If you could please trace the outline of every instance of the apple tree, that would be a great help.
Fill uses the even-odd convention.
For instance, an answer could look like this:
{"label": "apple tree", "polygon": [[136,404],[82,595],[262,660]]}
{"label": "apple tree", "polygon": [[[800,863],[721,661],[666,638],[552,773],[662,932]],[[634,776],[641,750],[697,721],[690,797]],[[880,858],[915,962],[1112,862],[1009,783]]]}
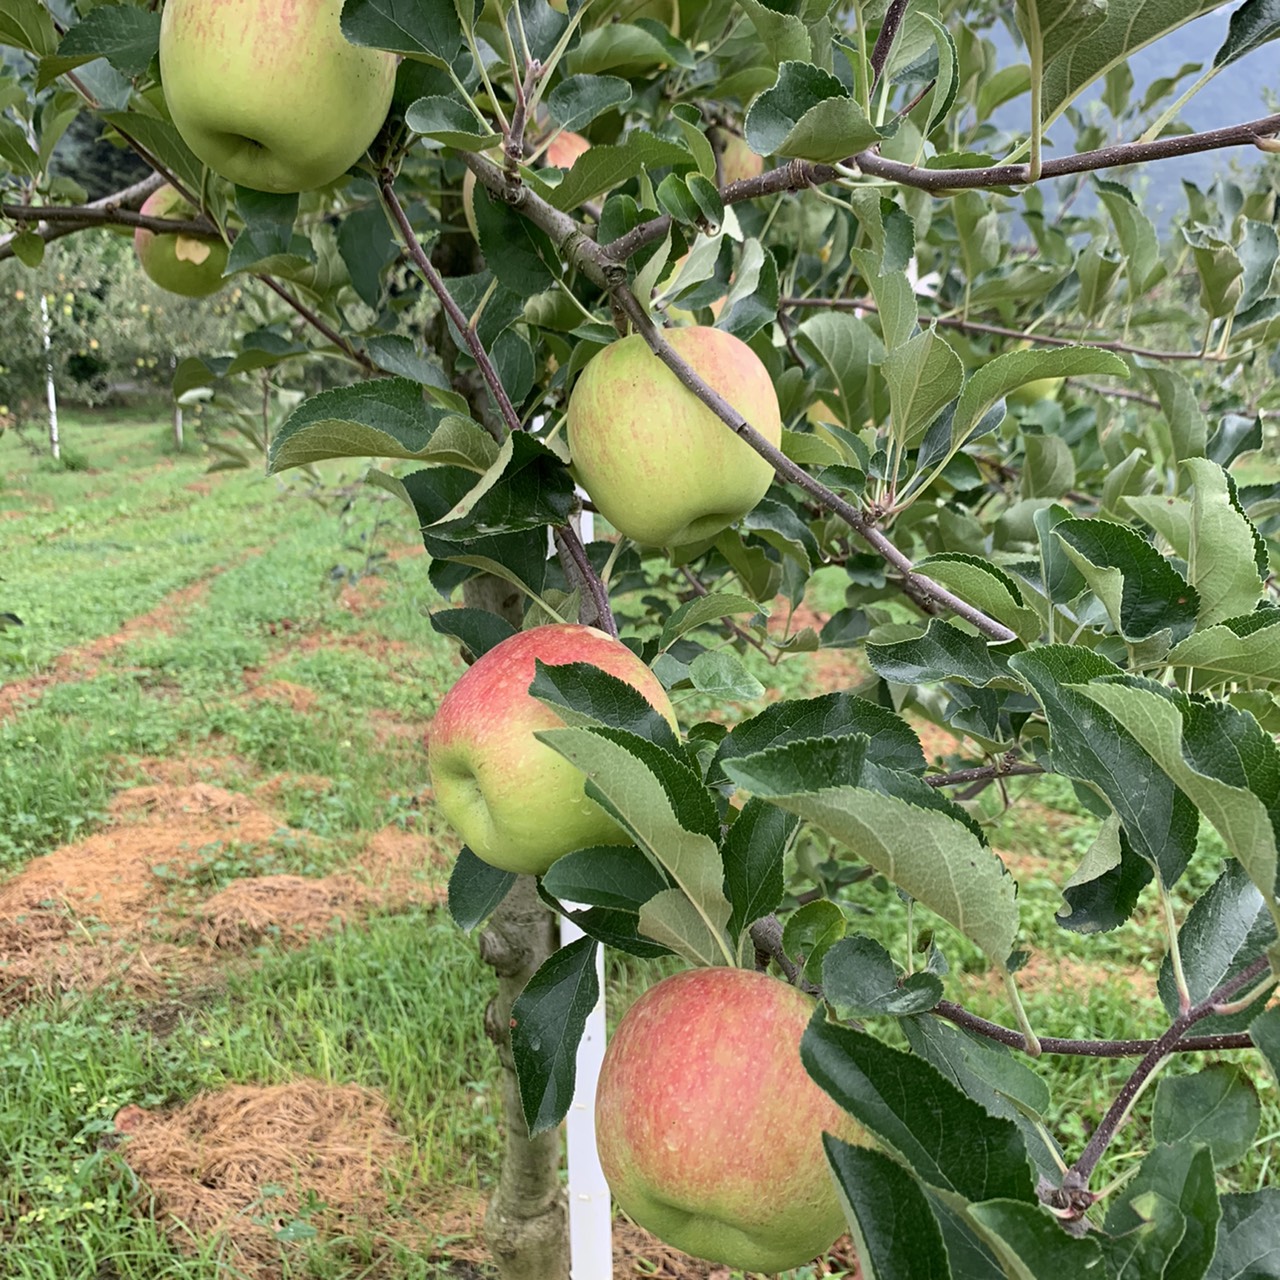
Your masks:
{"label": "apple tree", "polygon": [[[822,1161],[867,1277],[1280,1276],[1280,1187],[1236,1182],[1231,1169],[1258,1136],[1257,1082],[1280,1069],[1280,859],[1279,482],[1255,460],[1275,455],[1280,296],[1275,114],[1194,133],[1178,121],[1186,90],[1233,71],[1280,33],[1271,0],[1238,0],[1207,72],[1172,64],[1139,93],[1129,58],[1219,5],[1203,0],[1020,0],[1012,7],[937,0],[487,0],[486,4],[311,0],[280,10],[266,0],[227,0],[202,27],[189,4],[5,1],[0,255],[36,265],[50,239],[109,225],[226,242],[226,276],[261,301],[237,347],[182,362],[174,393],[255,376],[312,389],[269,442],[273,472],[341,456],[392,460],[368,473],[420,528],[443,607],[429,621],[463,646],[472,718],[506,727],[487,747],[444,742],[432,766],[438,801],[467,839],[450,881],[450,905],[499,978],[487,1025],[506,1064],[508,1148],[486,1229],[504,1277],[567,1276],[558,1140],[601,946],[698,969],[758,970],[806,999],[777,1088]],[[1044,939],[1023,920],[1026,899],[990,840],[1013,789],[1067,795],[1096,835],[1081,854],[1063,832],[1045,836],[1058,870],[1057,926],[1102,945],[1136,913],[1163,924],[1162,1024],[1103,1035],[1082,992],[1072,1027],[1034,1024],[1017,974]],[[714,1151],[737,1190],[651,1173],[634,1135],[614,1149],[615,1194],[657,1233],[733,1266],[791,1266],[783,1240],[752,1235],[755,1211],[792,1185],[751,1129],[771,1118],[764,1097],[739,1118],[742,1148]],[[56,166],[59,136],[88,112],[158,175],[117,196],[87,202]],[[1114,1099],[1074,1147],[1058,1135],[1053,1062],[1121,1059]],[[479,680],[513,641],[578,624],[645,668],[635,679],[569,643],[531,652],[501,696]],[[530,853],[518,814],[502,826],[496,760],[505,748],[542,763],[518,785],[562,847]],[[728,998],[679,1009],[749,1064],[776,1056],[764,1005],[742,1035]],[[1183,179],[1176,211],[1149,217],[1142,190],[1213,150],[1259,163],[1206,183]],[[824,650],[848,650],[860,673],[837,691],[760,701],[766,687],[798,691]],[[949,974],[957,956],[989,973],[1006,1002],[998,1022],[963,1006]],[[801,611],[816,573],[843,581],[841,607],[815,620]],[[164,182],[189,202],[180,220],[138,208]],[[687,1152],[715,1141],[684,1111],[666,1140]],[[555,950],[553,914],[570,916],[586,936]],[[928,723],[950,735],[926,752],[917,730]],[[582,511],[598,515],[601,537],[582,541]],[[620,1106],[658,1108],[635,1083]],[[540,804],[552,777],[565,805]]]}

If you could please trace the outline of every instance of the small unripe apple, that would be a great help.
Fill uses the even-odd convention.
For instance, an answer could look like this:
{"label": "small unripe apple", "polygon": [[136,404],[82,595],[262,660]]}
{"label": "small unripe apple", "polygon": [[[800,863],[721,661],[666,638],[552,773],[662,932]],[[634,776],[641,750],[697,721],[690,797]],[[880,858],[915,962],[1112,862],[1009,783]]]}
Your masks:
{"label": "small unripe apple", "polygon": [[[176,294],[189,297],[208,297],[224,286],[223,274],[228,258],[227,246],[220,238],[171,233],[157,233],[139,226],[134,233],[134,247],[143,272],[160,287]],[[183,220],[196,218],[196,210],[175,188],[166,184],[150,195],[141,207],[141,213],[147,216]]]}
{"label": "small unripe apple", "polygon": [[803,1265],[830,1247],[846,1225],[820,1137],[825,1130],[848,1142],[866,1142],[864,1131],[806,1074],[798,1048],[815,1006],[810,997],[776,979],[754,971],[721,967],[683,971],[652,986],[625,1014],[607,1048],[598,1083],[596,1114],[598,1152],[613,1197],[632,1219],[665,1242],[696,1257],[753,1272],[774,1273]]}
{"label": "small unripe apple", "polygon": [[[568,437],[575,473],[601,513],[618,531],[644,545],[679,546],[710,538],[753,509],[772,483],[773,467],[682,384],[637,334],[609,345],[588,363],[573,389],[567,411]],[[701,325],[666,330],[666,340],[708,384],[774,446],[781,442],[780,406],[767,369],[745,342],[723,331]]]}
{"label": "small unripe apple", "polygon": [[720,178],[722,186],[745,179],[759,177],[764,171],[764,158],[752,151],[743,137],[724,128],[716,128],[711,131],[711,139],[719,157]]}
{"label": "small unripe apple", "polygon": [[500,869],[523,874],[542,874],[563,854],[598,844],[630,844],[630,838],[598,804],[586,796],[584,775],[553,749],[535,739],[535,733],[565,724],[554,710],[528,693],[538,659],[548,666],[587,662],[629,683],[675,728],[676,717],[663,687],[644,662],[623,643],[594,628],[571,624],[541,626],[509,637],[480,657],[445,695],[432,723],[428,744],[428,768],[439,809],[476,856]]}
{"label": "small unripe apple", "polygon": [[380,130],[391,104],[397,61],[392,52],[349,44],[339,27],[343,0],[168,0],[162,13],[159,54],[165,98],[177,130],[196,156],[228,180],[256,190],[284,193],[306,191],[332,182],[361,157]]}

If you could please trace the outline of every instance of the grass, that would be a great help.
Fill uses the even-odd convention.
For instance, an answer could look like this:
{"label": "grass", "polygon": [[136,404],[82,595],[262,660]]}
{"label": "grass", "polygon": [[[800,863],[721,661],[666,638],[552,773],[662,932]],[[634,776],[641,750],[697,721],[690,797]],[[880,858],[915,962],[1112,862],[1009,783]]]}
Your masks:
{"label": "grass", "polygon": [[[421,734],[460,662],[423,616],[436,601],[419,560],[383,562],[370,556],[411,536],[372,493],[360,499],[347,525],[259,474],[205,475],[199,453],[171,454],[154,419],[70,420],[67,437],[89,462],[89,471],[47,471],[9,439],[0,437],[0,518],[7,552],[0,573],[0,609],[17,613],[26,625],[0,634],[0,679],[29,684],[34,702],[0,721],[0,869],[16,872],[30,859],[102,826],[113,793],[150,778],[155,761],[210,760],[217,785],[248,792],[271,780],[271,811],[319,839],[225,840],[156,865],[155,872],[201,896],[249,873],[323,874],[344,865],[385,825],[430,833]],[[500,1151],[494,1050],[481,1031],[490,978],[469,940],[441,912],[413,907],[288,951],[266,944],[225,976],[181,981],[160,1001],[142,1001],[112,989],[31,1002],[0,1022],[0,1240],[14,1280],[234,1276],[215,1241],[188,1241],[181,1249],[157,1226],[112,1137],[112,1117],[126,1103],[159,1109],[230,1082],[352,1081],[380,1089],[410,1147],[407,1160],[388,1174],[387,1201],[405,1211],[446,1189],[488,1190]],[[1098,829],[1061,779],[1015,780],[1016,803],[1001,813],[991,788],[980,801],[991,839],[1019,871],[1024,944],[1036,952],[1026,998],[1033,1024],[1045,1034],[1116,1037],[1158,1033],[1166,1023],[1153,985],[1165,945],[1152,902],[1114,934],[1083,938],[1056,925],[1059,890]],[[405,1251],[355,1226],[348,1239],[305,1246],[280,1274],[322,1280],[388,1275],[415,1280],[447,1274],[423,1249]],[[1127,1074],[1126,1064],[1067,1058],[1043,1065],[1055,1098],[1048,1125],[1070,1154],[1077,1150]],[[890,888],[872,879],[847,891],[855,923],[904,960],[910,952],[906,907]],[[939,927],[956,988],[974,1011],[1008,1023],[1006,1000],[976,949]],[[1250,1189],[1275,1176],[1267,1152],[1280,1130],[1280,1098],[1273,1080],[1256,1077],[1265,1117],[1253,1152],[1219,1179],[1223,1189]],[[609,959],[611,1018],[666,967]],[[804,660],[772,666],[748,653],[747,667],[773,690],[795,697],[811,687]],[[1150,1095],[1101,1174],[1126,1169],[1149,1140]],[[1216,874],[1222,849],[1208,836],[1186,880],[1198,893]],[[809,596],[820,615],[843,605],[843,576],[826,571]],[[692,721],[716,708],[699,694],[683,697],[681,714]],[[159,611],[109,645],[100,641],[159,605]]]}

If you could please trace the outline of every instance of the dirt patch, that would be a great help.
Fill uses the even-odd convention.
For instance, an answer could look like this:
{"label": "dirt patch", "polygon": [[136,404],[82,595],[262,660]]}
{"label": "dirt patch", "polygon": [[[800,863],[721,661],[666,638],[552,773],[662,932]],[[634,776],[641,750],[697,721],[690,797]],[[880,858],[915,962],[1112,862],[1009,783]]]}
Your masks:
{"label": "dirt patch", "polygon": [[429,730],[428,721],[406,721],[387,711],[375,709],[366,713],[366,720],[372,731],[375,743],[380,749],[395,744],[413,744],[419,746],[425,752]]}
{"label": "dirt patch", "polygon": [[128,764],[150,783],[173,787],[185,787],[197,783],[209,783],[234,775],[252,775],[254,766],[234,755],[211,755],[190,757],[143,757]]}
{"label": "dirt patch", "polygon": [[[210,583],[230,566],[219,566],[208,571],[186,586],[169,594],[153,609],[127,620],[119,630],[60,654],[48,671],[11,682],[0,688],[0,720],[14,714],[39,697],[51,685],[74,679],[90,679],[117,650],[144,635],[169,634],[175,630],[181,618],[207,593]],[[240,563],[259,552],[255,549],[248,552],[235,563]]]}
{"label": "dirt patch", "polygon": [[220,949],[252,946],[268,940],[300,942],[316,938],[344,925],[371,900],[371,892],[353,876],[342,874],[319,878],[283,874],[235,880],[198,908],[199,929],[212,945]]}
{"label": "dirt patch", "polygon": [[456,846],[442,843],[432,836],[391,825],[374,834],[353,868],[368,885],[378,906],[387,911],[413,904],[428,904],[443,901],[443,886],[458,854]]}
{"label": "dirt patch", "polygon": [[271,679],[259,684],[252,684],[245,695],[252,699],[273,702],[288,706],[295,713],[304,714],[313,709],[318,699],[316,692],[308,687],[287,681]]}
{"label": "dirt patch", "polygon": [[363,1228],[384,1229],[389,1226],[383,1172],[402,1160],[409,1148],[392,1123],[386,1104],[377,1092],[355,1085],[336,1086],[305,1079],[276,1087],[238,1086],[200,1095],[176,1111],[161,1114],[130,1105],[115,1117],[123,1157],[151,1195],[138,1205],[145,1213],[154,1201],[155,1214],[179,1249],[190,1249],[193,1237],[220,1237],[226,1244],[228,1260],[256,1277],[279,1277],[282,1257],[293,1247],[278,1240],[277,1233],[290,1223],[304,1223],[324,1237]]}
{"label": "dirt patch", "polygon": [[255,787],[255,796],[269,804],[276,804],[285,793],[300,792],[316,796],[326,795],[334,786],[333,780],[327,776],[312,774],[279,773],[274,775]]}

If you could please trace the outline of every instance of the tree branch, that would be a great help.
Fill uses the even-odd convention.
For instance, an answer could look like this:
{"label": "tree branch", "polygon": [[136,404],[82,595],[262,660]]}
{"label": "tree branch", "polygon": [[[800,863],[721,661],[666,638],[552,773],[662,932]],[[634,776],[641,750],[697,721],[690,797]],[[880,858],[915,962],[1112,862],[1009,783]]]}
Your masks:
{"label": "tree branch", "polygon": [[273,277],[265,274],[255,274],[255,278],[264,284],[284,301],[308,323],[337,347],[339,351],[371,375],[382,376],[382,372],[367,354],[358,350],[335,329]]}
{"label": "tree branch", "polygon": [[870,63],[873,73],[872,89],[878,85],[910,0],[891,0],[883,21],[870,57]]}
{"label": "tree branch", "polygon": [[927,775],[922,779],[929,785],[938,788],[1012,776],[1037,775],[1046,772],[1041,765],[1030,762],[1003,762],[995,765],[974,767],[943,774]]}
{"label": "tree branch", "polygon": [[[86,205],[78,207],[81,212],[92,215],[89,221],[79,220],[67,225],[58,222],[57,207],[47,206],[36,207],[7,205],[0,207],[0,215],[20,222],[34,214],[39,218],[35,229],[46,244],[92,225],[98,225],[93,219],[103,212],[114,209],[117,213],[138,207],[165,182],[161,174],[154,174],[126,188]],[[0,238],[0,261],[13,257],[13,243],[19,233],[13,232]],[[24,214],[10,213],[10,211],[25,210]]]}
{"label": "tree branch", "polygon": [[[970,320],[957,316],[929,316],[933,323],[963,332],[986,334],[1044,345],[1062,347],[1084,344],[1113,352],[1166,361],[1216,362],[1226,360],[1226,356],[1195,351],[1171,351],[1141,347],[1117,341],[1099,339],[1085,335],[1064,336],[1032,332]],[[879,309],[873,299],[785,297],[780,300],[780,308],[819,308],[825,310],[864,310],[878,313]]]}
{"label": "tree branch", "polygon": [[[409,255],[460,334],[498,408],[507,433],[523,431],[523,425],[497,372],[474,327],[463,313],[421,245],[394,190],[392,174],[384,173],[379,184],[385,205],[398,229]],[[562,544],[570,561],[582,577],[596,614],[597,626],[616,638],[619,631],[609,603],[607,589],[592,566],[576,530],[570,525],[560,527],[555,536],[558,544]],[[502,429],[494,429],[494,435],[500,444],[504,437]],[[511,175],[504,175],[503,190],[508,190]],[[524,191],[525,187],[517,181],[517,190]],[[496,166],[488,165],[497,173],[501,173]]]}
{"label": "tree branch", "polygon": [[1093,1172],[1147,1082],[1172,1053],[1179,1051],[1186,1031],[1192,1026],[1215,1012],[1215,1007],[1252,986],[1270,967],[1269,958],[1263,956],[1176,1018],[1165,1033],[1152,1043],[1114,1101],[1083,1151],[1066,1175],[1061,1188],[1049,1202],[1078,1216],[1083,1213],[1080,1203],[1088,1197],[1088,1183]]}
{"label": "tree branch", "polygon": [[77,229],[95,226],[121,226],[148,229],[158,234],[173,233],[207,238],[220,236],[217,226],[205,218],[183,219],[164,218],[143,214],[133,209],[109,205],[55,206],[39,206],[0,204],[0,217],[20,224],[37,223],[37,230],[40,225],[71,222],[76,224]]}
{"label": "tree branch", "polygon": [[[1280,114],[1233,126],[1144,143],[1126,143],[1043,162],[1040,180],[1238,146],[1258,145],[1280,133]],[[886,158],[868,149],[851,158],[847,164],[866,175],[941,195],[959,190],[1029,185],[1033,182],[1029,164],[991,166],[971,169],[925,169]],[[835,166],[794,160],[758,176],[731,184],[720,192],[724,203],[730,203],[825,184],[843,176]],[[663,238],[672,224],[669,215],[664,215],[641,224],[604,247],[608,257],[621,263],[648,245]]]}

